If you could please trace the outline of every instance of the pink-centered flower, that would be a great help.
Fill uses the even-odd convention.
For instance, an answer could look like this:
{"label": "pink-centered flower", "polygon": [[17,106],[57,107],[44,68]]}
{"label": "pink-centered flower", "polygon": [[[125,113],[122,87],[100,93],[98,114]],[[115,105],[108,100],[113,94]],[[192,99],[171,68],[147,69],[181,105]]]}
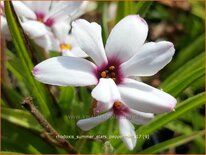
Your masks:
{"label": "pink-centered flower", "polygon": [[[28,35],[31,39],[38,39],[47,34],[49,33],[44,25],[44,24],[38,22],[32,21],[27,21],[22,23],[21,19],[20,22],[20,23],[24,30]],[[0,7],[1,29],[2,33],[5,38],[5,39],[10,40],[11,38],[11,37],[8,26],[7,21],[5,15],[4,8],[4,4],[1,0]],[[22,2],[18,1],[12,1],[12,3],[16,12],[18,16],[25,16],[23,15],[27,14],[28,9]]]}
{"label": "pink-centered flower", "polygon": [[[69,46],[65,46],[68,41],[69,40],[74,47],[73,50],[76,46],[75,42],[74,39],[69,39],[63,36],[59,39],[58,37],[59,35],[56,36],[54,30],[57,26],[61,28],[62,22],[66,26],[67,32],[65,32],[65,29],[60,30],[57,32],[65,33],[64,35],[68,34],[71,27],[70,24],[71,21],[77,18],[86,12],[95,8],[88,5],[92,3],[85,1],[30,1],[11,1],[17,14],[20,18],[20,22],[25,32],[32,39],[40,46],[45,49],[45,51],[53,50],[57,50],[60,52],[65,51],[63,55],[70,55],[81,56],[85,57],[86,55],[84,52],[79,50],[73,54],[67,51],[71,51]],[[1,30],[4,36],[8,40],[12,39],[11,38],[10,34],[6,20],[4,16],[4,5],[2,1],[0,6],[1,12],[1,20],[3,21],[1,24]],[[57,49],[55,45],[61,40],[61,42]],[[86,8],[89,7],[90,9]]]}
{"label": "pink-centered flower", "polygon": [[[103,114],[93,117],[85,119],[80,120],[76,123],[82,130],[87,131],[93,128],[99,124],[105,121],[113,116],[118,120],[119,130],[119,132],[124,143],[127,147],[130,151],[131,150],[135,147],[136,143],[136,134],[134,126],[131,124],[133,123],[139,125],[144,124],[151,120],[154,116],[152,113],[146,113],[138,111],[128,107],[127,104],[122,101],[120,94],[116,85],[113,80],[109,79],[101,78],[99,84],[93,89],[92,94],[93,98],[97,99],[97,104],[95,108],[94,107],[95,113],[103,113]],[[130,123],[131,120],[132,123]],[[102,93],[99,92],[104,92]]]}
{"label": "pink-centered flower", "polygon": [[81,49],[78,45],[73,35],[70,33],[69,32],[71,28],[70,25],[65,22],[61,22],[59,23],[54,25],[53,28],[53,37],[51,38],[52,46],[51,50],[57,51],[62,53],[62,55],[66,56],[83,57],[87,57],[87,54],[83,51]]}
{"label": "pink-centered flower", "polygon": [[59,22],[64,21],[69,18],[73,18],[72,17],[78,10],[82,4],[84,2],[80,1],[53,1],[49,0],[51,1],[23,1],[23,2],[27,8],[21,11],[24,12],[24,17],[26,17],[26,20],[33,20],[41,22],[45,24],[46,26],[51,27],[55,24]]}
{"label": "pink-centered flower", "polygon": [[[81,49],[93,59],[94,63],[90,61],[80,58],[60,56],[46,60],[34,67],[33,74],[37,80],[47,84],[63,86],[87,86],[99,84],[99,80],[102,78],[110,78],[114,80],[120,92],[122,102],[126,104],[129,107],[142,112],[153,113],[158,113],[169,112],[173,110],[176,104],[176,99],[163,91],[152,87],[144,83],[131,79],[132,76],[151,76],[155,74],[166,65],[170,62],[175,51],[173,44],[171,42],[165,41],[144,43],[146,39],[148,31],[148,26],[144,19],[143,19],[138,15],[129,15],[120,21],[112,30],[106,43],[105,50],[102,42],[101,31],[101,27],[96,23],[91,23],[81,19],[72,23],[73,28],[72,31]],[[104,92],[101,91],[102,96],[105,97]]]}

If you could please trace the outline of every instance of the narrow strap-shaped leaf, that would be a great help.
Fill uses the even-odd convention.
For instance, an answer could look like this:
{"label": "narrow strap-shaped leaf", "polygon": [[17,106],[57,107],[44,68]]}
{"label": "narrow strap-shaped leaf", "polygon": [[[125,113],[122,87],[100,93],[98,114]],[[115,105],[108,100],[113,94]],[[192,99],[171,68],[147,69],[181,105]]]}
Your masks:
{"label": "narrow strap-shaped leaf", "polygon": [[161,83],[160,87],[163,88],[170,84],[175,80],[178,78],[182,78],[180,77],[187,75],[192,71],[202,66],[203,67],[204,67],[205,55],[205,54],[203,51],[202,53],[192,59],[188,62],[182,66],[180,66],[178,70],[177,70],[168,77]]}
{"label": "narrow strap-shaped leaf", "polygon": [[29,89],[31,94],[27,94],[33,96],[37,102],[36,102],[43,113],[50,121],[52,121],[51,116],[50,110],[54,112],[52,112],[55,116],[55,108],[49,107],[53,102],[47,89],[43,87],[43,85],[36,81],[32,75],[31,70],[32,72],[33,65],[31,61],[31,59],[29,55],[29,48],[25,45],[28,45],[27,39],[26,39],[20,24],[18,18],[14,12],[14,10],[11,1],[5,1],[4,4],[5,8],[5,12],[9,28],[12,38],[14,44],[18,55],[22,64],[23,69],[19,67],[19,73],[20,71],[25,78],[24,81],[29,84],[27,84],[28,88]]}
{"label": "narrow strap-shaped leaf", "polygon": [[40,154],[57,153],[56,148],[48,143],[39,136],[39,132],[35,132],[24,128],[16,125],[7,121],[3,119],[2,118],[1,124],[2,122],[1,143],[1,151],[12,151],[19,152],[27,154]]}
{"label": "narrow strap-shaped leaf", "polygon": [[146,149],[140,152],[137,153],[141,154],[152,154],[157,153],[164,150],[184,144],[193,140],[199,136],[200,136],[204,135],[204,131],[201,131],[197,132],[193,132],[192,134],[180,136],[160,143]]}
{"label": "narrow strap-shaped leaf", "polygon": [[11,123],[21,126],[25,128],[39,132],[43,131],[43,129],[42,128],[31,114],[25,111],[17,109],[3,108],[1,109],[1,118],[10,122]]}
{"label": "narrow strap-shaped leaf", "polygon": [[189,45],[184,48],[177,53],[178,54],[178,58],[177,56],[174,62],[174,59],[171,63],[168,67],[168,68],[170,71],[174,71],[176,70],[183,65],[188,61],[192,59],[196,56],[203,51],[204,51],[205,36],[203,33],[202,35],[198,36],[200,37],[194,38],[194,40],[189,42]]}
{"label": "narrow strap-shaped leaf", "polygon": [[194,82],[205,75],[205,68],[204,66],[199,68],[198,68],[194,70],[193,70],[187,74],[186,75],[182,75],[182,77],[178,78],[176,78],[169,84],[162,89],[167,92],[168,92],[172,95],[176,97],[184,90]]}

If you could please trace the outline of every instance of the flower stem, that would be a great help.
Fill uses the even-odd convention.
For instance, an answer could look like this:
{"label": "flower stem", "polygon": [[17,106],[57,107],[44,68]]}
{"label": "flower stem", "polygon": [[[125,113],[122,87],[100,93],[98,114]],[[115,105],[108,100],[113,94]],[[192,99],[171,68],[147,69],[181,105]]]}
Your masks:
{"label": "flower stem", "polygon": [[57,137],[60,137],[59,134],[50,124],[44,117],[37,109],[34,105],[31,97],[26,97],[22,103],[22,104],[36,119],[42,127],[47,131],[40,135],[46,140],[53,145],[55,145],[59,147],[61,147],[68,151],[69,153],[76,154],[77,152],[71,144],[67,141],[65,139],[59,138]]}

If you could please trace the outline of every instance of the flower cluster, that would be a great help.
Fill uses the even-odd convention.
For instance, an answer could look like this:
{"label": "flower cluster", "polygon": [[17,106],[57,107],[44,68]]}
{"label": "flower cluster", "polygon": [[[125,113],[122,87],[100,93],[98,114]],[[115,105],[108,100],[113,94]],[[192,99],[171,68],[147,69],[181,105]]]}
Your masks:
{"label": "flower cluster", "polygon": [[94,61],[90,61],[82,58],[76,57],[61,56],[48,59],[35,66],[33,70],[33,74],[36,79],[47,84],[62,86],[87,86],[96,85],[92,92],[92,96],[97,102],[93,110],[97,116],[77,121],[77,125],[83,130],[89,130],[111,117],[114,116],[117,118],[119,125],[119,131],[126,146],[131,150],[136,146],[136,138],[135,129],[132,123],[137,124],[144,124],[151,120],[154,116],[154,114],[168,112],[172,111],[176,104],[176,99],[163,91],[150,86],[142,82],[132,79],[133,76],[141,77],[144,76],[151,76],[155,74],[171,61],[175,51],[173,44],[167,41],[153,42],[145,43],[148,32],[148,26],[145,20],[138,15],[129,15],[121,20],[112,30],[106,42],[105,49],[102,41],[101,26],[94,22],[90,23],[84,19],[80,19],[72,22],[72,34],[82,51],[83,51]]}
{"label": "flower cluster", "polygon": [[[89,1],[11,1],[18,16],[19,16],[20,22],[24,30],[30,38],[34,40],[38,45],[45,49],[45,51],[56,51],[60,52],[64,55],[83,57],[87,56],[77,45],[73,38],[69,33],[71,28],[70,24],[73,20],[77,18],[86,12],[94,8],[93,6],[88,10]],[[1,29],[6,39],[11,39],[7,23],[4,12],[4,5],[1,1],[1,13],[2,11],[1,18]]]}

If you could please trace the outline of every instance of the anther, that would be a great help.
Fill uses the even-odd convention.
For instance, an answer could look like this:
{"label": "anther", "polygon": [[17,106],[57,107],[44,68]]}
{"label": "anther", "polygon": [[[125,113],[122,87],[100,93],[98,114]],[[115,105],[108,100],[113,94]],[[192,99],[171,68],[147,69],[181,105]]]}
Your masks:
{"label": "anther", "polygon": [[106,78],[107,76],[107,75],[106,71],[102,71],[104,72],[101,72],[101,76],[102,78]]}
{"label": "anther", "polygon": [[113,78],[117,75],[113,72],[111,74],[112,79]]}
{"label": "anther", "polygon": [[71,50],[72,48],[72,46],[68,44],[61,43],[60,46],[59,44],[60,49],[65,50]]}
{"label": "anther", "polygon": [[114,105],[116,108],[120,108],[122,105],[123,104],[119,101],[116,101],[114,104]]}
{"label": "anther", "polygon": [[109,69],[110,71],[114,71],[115,70],[115,66],[110,66]]}

